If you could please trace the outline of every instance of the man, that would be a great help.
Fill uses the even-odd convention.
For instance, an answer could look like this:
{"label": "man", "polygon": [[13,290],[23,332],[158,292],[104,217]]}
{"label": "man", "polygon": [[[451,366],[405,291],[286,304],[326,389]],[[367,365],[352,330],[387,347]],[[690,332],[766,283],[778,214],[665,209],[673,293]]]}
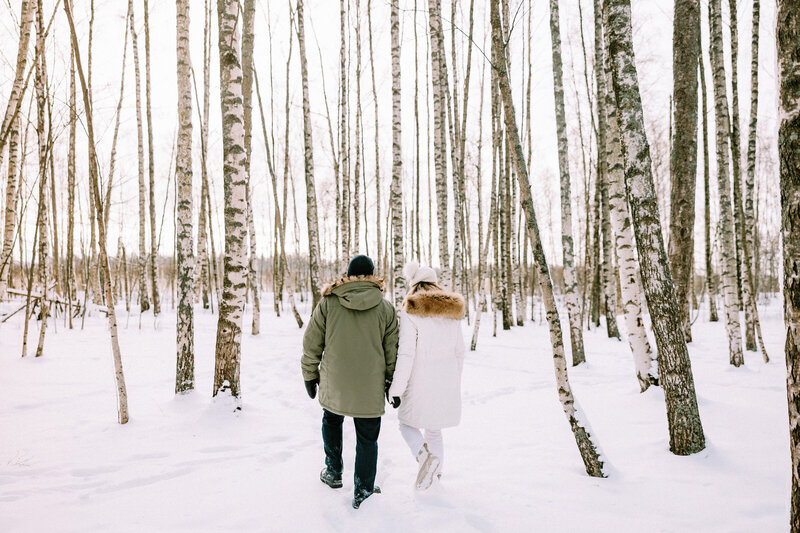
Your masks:
{"label": "man", "polygon": [[383,296],[383,280],[375,276],[373,261],[365,255],[356,255],[349,263],[347,275],[326,287],[323,292],[323,298],[314,310],[303,339],[302,373],[309,396],[314,399],[319,385],[319,401],[323,409],[322,433],[326,458],[320,477],[322,482],[333,488],[342,488],[342,426],[345,415],[353,418],[357,437],[354,477],[354,492],[353,507],[358,509],[362,502],[373,493],[380,493],[380,488],[374,485],[377,460],[377,441],[380,430],[381,417],[384,413],[384,396],[394,372],[398,340],[398,323],[395,309]]}

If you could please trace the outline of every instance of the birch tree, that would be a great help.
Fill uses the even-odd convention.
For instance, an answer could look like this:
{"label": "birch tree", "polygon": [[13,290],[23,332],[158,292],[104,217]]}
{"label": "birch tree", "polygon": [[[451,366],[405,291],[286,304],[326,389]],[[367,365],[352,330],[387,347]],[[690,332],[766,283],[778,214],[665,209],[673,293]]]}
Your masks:
{"label": "birch tree", "polygon": [[96,205],[95,216],[98,229],[98,239],[101,269],[103,273],[104,287],[107,304],[107,313],[114,366],[117,397],[118,418],[119,424],[125,424],[128,420],[127,392],[125,383],[119,344],[115,308],[113,299],[111,279],[106,247],[105,227],[102,215],[103,211],[100,198],[98,179],[98,163],[95,148],[95,142],[92,113],[88,87],[81,63],[81,57],[72,15],[71,0],[64,0],[63,5],[69,24],[72,50],[74,54],[76,67],[82,90],[86,127],[88,135],[89,169],[89,183],[93,193],[92,197]]}
{"label": "birch tree", "polygon": [[[312,307],[316,307],[320,299],[320,265],[319,236],[316,192],[314,174],[313,145],[310,104],[308,82],[308,74],[305,44],[303,5],[303,0],[297,0],[297,33],[300,57],[303,97],[304,152],[307,211],[307,220],[309,248],[309,259],[312,300]],[[343,171],[343,177],[347,174]]]}
{"label": "birch tree", "polygon": [[13,262],[12,255],[15,238],[17,215],[17,177],[19,154],[19,119],[15,119],[10,125],[10,131],[8,145],[8,154],[9,152],[7,172],[6,197],[4,219],[2,249],[0,256],[0,298],[4,297],[7,290],[9,273]]}
{"label": "birch tree", "polygon": [[572,430],[587,472],[590,476],[603,477],[603,462],[597,445],[593,442],[589,427],[573,395],[569,384],[567,367],[563,344],[562,332],[546,258],[541,243],[536,216],[533,204],[526,163],[515,118],[512,95],[509,81],[499,11],[498,0],[491,0],[490,6],[491,12],[493,59],[502,97],[505,124],[512,147],[516,173],[520,189],[522,207],[526,214],[526,229],[534,249],[534,254],[540,273],[540,285],[547,309],[547,313],[559,398]]}
{"label": "birch tree", "polygon": [[0,161],[2,161],[2,153],[12,129],[12,125],[18,114],[24,94],[26,84],[25,69],[29,47],[32,26],[37,9],[37,0],[22,0],[20,15],[20,34],[17,53],[15,73],[5,113],[0,128]]}
{"label": "birch tree", "polygon": [[664,247],[652,174],[650,151],[644,128],[644,122],[632,41],[630,0],[609,0],[605,5],[607,12],[607,46],[612,67],[612,78],[625,164],[625,181],[639,257],[641,275],[658,351],[659,379],[664,389],[670,438],[670,450],[677,455],[686,455],[698,452],[706,446],[699,414],[691,365],[680,319],[680,312]]}
{"label": "birch tree", "polygon": [[225,248],[222,299],[220,300],[215,353],[215,369],[213,395],[229,393],[235,398],[240,398],[240,368],[243,313],[247,290],[246,209],[247,194],[246,153],[244,149],[244,112],[242,100],[242,71],[240,57],[239,8],[237,0],[217,0],[218,24],[218,42],[220,73],[220,96],[222,116],[224,195]]}
{"label": "birch tree", "polygon": [[403,257],[403,200],[401,184],[402,172],[402,152],[401,148],[402,126],[400,44],[400,35],[398,7],[398,2],[392,2],[390,14],[391,52],[392,76],[392,152],[393,158],[390,206],[392,214],[392,233],[394,296],[395,306],[399,308],[402,302],[406,289],[402,271],[404,262]]}
{"label": "birch tree", "polygon": [[128,0],[128,6],[130,30],[134,59],[136,106],[138,153],[138,180],[139,188],[138,192],[139,220],[139,253],[138,262],[139,296],[140,307],[142,312],[149,310],[150,306],[146,276],[147,266],[146,231],[146,189],[144,173],[144,151],[143,126],[141,112],[141,91],[139,51],[137,34],[135,28],[135,18],[133,6],[133,0]]}
{"label": "birch tree", "polygon": [[575,279],[572,222],[568,145],[565,115],[559,14],[559,0],[550,0],[550,28],[551,34],[556,126],[558,142],[558,155],[560,182],[561,237],[565,291],[565,300],[569,322],[573,366],[585,362],[583,339],[577,295],[577,284]]}
{"label": "birch tree", "polygon": [[150,47],[149,16],[148,0],[143,0],[145,49],[145,111],[147,122],[148,168],[150,232],[150,250],[149,263],[151,280],[152,300],[154,316],[160,314],[160,298],[158,288],[158,271],[157,267],[158,249],[158,240],[156,236],[156,226],[154,160],[153,135],[151,104]]}
{"label": "birch tree", "polygon": [[729,343],[730,364],[738,367],[744,363],[741,342],[741,329],[739,319],[739,301],[737,293],[736,259],[737,253],[735,245],[733,213],[731,204],[729,162],[729,123],[726,81],[723,52],[721,11],[720,0],[709,0],[710,36],[711,40],[710,55],[713,74],[713,83],[715,103],[716,144],[718,189],[720,209],[719,214],[719,230],[721,238],[722,271],[721,275],[726,317],[726,327]]}
{"label": "birch tree", "polygon": [[700,52],[699,63],[699,71],[702,123],[703,147],[703,170],[704,192],[704,230],[705,252],[705,270],[709,301],[709,322],[718,322],[718,315],[716,303],[717,292],[713,269],[712,258],[710,211],[710,181],[709,158],[709,147],[707,97],[707,91],[705,79],[705,64],[703,60],[702,47],[698,44]]}
{"label": "birch tree", "polygon": [[692,341],[690,317],[689,296],[693,267],[695,207],[697,160],[698,67],[700,38],[700,9],[698,0],[676,0],[674,5],[673,46],[673,116],[674,132],[672,140],[670,162],[671,185],[669,249],[670,270],[673,276],[686,342]]}
{"label": "birch tree", "polygon": [[[599,117],[599,124],[605,124],[605,143],[600,154],[607,162],[606,174],[608,182],[608,197],[610,220],[613,227],[615,246],[619,264],[619,275],[624,315],[629,344],[633,356],[635,369],[641,392],[647,390],[651,384],[658,384],[656,367],[654,369],[654,357],[644,324],[641,298],[638,280],[639,268],[634,254],[635,246],[632,226],[628,210],[624,179],[624,168],[616,106],[611,88],[612,82],[612,67],[609,61],[605,60],[602,46],[603,38],[603,26],[595,24],[600,43],[596,43],[596,63],[599,76],[603,77],[602,89],[598,97],[604,99],[603,112]],[[598,1],[595,1],[595,15],[598,21],[602,21],[602,12]]]}
{"label": "birch tree", "polygon": [[778,0],[777,17],[777,43],[779,119],[778,144],[782,222],[784,319],[786,330],[785,352],[787,369],[787,384],[792,475],[790,518],[790,529],[792,533],[800,533],[800,4],[791,0]]}
{"label": "birch tree", "polygon": [[177,356],[175,393],[185,392],[194,388],[194,327],[193,320],[194,298],[194,256],[192,219],[193,215],[192,168],[192,121],[190,35],[190,15],[189,0],[176,0],[176,36],[178,115],[179,127],[176,166],[177,194],[177,257],[178,297],[177,320]]}
{"label": "birch tree", "polygon": [[440,0],[429,0],[429,20],[431,44],[430,49],[432,77],[431,81],[433,97],[433,147],[437,208],[437,228],[438,234],[440,270],[439,279],[443,287],[451,288],[451,280],[447,212],[448,200],[447,163],[447,112],[446,108],[447,74]]}
{"label": "birch tree", "polygon": [[43,353],[43,346],[49,313],[50,304],[48,297],[49,274],[48,270],[49,240],[49,217],[47,199],[48,184],[47,177],[47,168],[50,149],[50,145],[48,137],[50,125],[47,121],[48,108],[46,103],[47,69],[45,57],[45,34],[41,0],[37,0],[36,21],[35,66],[34,80],[37,115],[37,128],[38,152],[39,204],[37,218],[39,233],[38,251],[39,255],[38,282],[42,296],[40,300],[41,322],[39,339],[35,356],[40,357]]}
{"label": "birch tree", "polygon": [[260,331],[260,305],[258,283],[256,274],[255,263],[257,256],[257,243],[252,204],[253,204],[250,165],[252,150],[252,97],[254,62],[253,56],[254,34],[255,4],[254,0],[245,0],[243,12],[242,62],[243,74],[242,84],[244,113],[244,145],[246,153],[245,164],[245,171],[247,178],[247,230],[249,241],[248,272],[248,281],[253,301],[251,331],[252,335],[258,335]]}

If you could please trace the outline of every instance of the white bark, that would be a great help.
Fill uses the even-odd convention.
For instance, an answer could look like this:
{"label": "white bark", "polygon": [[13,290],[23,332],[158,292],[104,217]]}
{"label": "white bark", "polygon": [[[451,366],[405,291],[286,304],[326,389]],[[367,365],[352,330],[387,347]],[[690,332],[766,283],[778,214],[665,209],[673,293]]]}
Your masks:
{"label": "white bark", "polygon": [[179,127],[176,166],[177,194],[177,259],[178,297],[176,347],[177,351],[176,378],[175,389],[177,394],[194,388],[194,325],[193,321],[194,299],[194,265],[192,213],[193,209],[192,176],[192,120],[190,36],[189,30],[190,22],[189,0],[176,0],[176,11],[177,100]]}
{"label": "white bark", "polygon": [[247,194],[246,155],[244,148],[244,111],[242,101],[242,71],[239,54],[240,44],[240,26],[238,1],[233,0],[217,0],[219,36],[218,43],[220,70],[220,94],[223,130],[225,229],[224,275],[222,299],[219,304],[219,317],[217,329],[215,368],[213,395],[229,392],[235,399],[240,397],[240,370],[242,323],[247,290],[246,207]]}
{"label": "white bark", "polygon": [[726,320],[726,330],[728,334],[730,363],[735,366],[743,365],[742,339],[739,315],[739,299],[737,293],[737,277],[736,258],[737,254],[734,237],[734,224],[731,197],[729,160],[729,122],[727,93],[722,41],[722,28],[720,0],[709,0],[710,35],[711,39],[710,53],[713,76],[715,103],[717,170],[719,201],[719,226],[721,238],[721,268],[722,290],[724,297]]}

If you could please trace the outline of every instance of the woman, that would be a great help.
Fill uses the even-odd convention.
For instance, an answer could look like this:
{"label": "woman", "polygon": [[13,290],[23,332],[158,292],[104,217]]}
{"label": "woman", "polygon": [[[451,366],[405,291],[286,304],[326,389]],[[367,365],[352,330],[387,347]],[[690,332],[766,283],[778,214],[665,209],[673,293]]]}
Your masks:
{"label": "woman", "polygon": [[409,281],[410,289],[404,301],[399,323],[400,333],[395,372],[387,396],[392,398],[392,405],[399,408],[398,415],[401,433],[420,466],[416,482],[417,489],[429,488],[435,479],[440,478],[443,461],[442,429],[459,425],[461,415],[461,376],[465,349],[461,329],[461,320],[464,316],[465,306],[463,296],[448,292],[437,284],[437,275],[433,269],[410,262],[404,270],[405,279]]}

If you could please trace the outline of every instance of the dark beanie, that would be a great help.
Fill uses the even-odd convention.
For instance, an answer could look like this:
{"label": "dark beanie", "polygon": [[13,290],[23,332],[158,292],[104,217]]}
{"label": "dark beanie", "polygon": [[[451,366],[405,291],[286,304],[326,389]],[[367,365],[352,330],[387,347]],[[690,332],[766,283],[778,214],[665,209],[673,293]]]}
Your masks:
{"label": "dark beanie", "polygon": [[347,272],[347,276],[362,276],[373,275],[374,271],[374,265],[372,260],[367,255],[356,255],[350,261]]}

